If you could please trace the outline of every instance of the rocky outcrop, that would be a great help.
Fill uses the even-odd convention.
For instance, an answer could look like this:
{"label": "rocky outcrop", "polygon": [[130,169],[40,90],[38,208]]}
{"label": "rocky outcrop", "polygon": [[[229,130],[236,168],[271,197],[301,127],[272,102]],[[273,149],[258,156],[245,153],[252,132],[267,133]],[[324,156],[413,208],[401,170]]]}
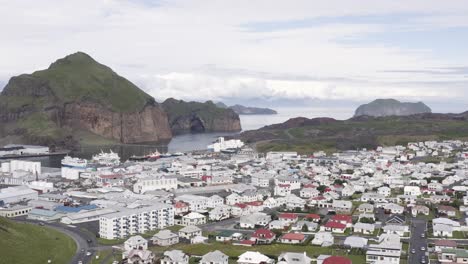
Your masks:
{"label": "rocky outcrop", "polygon": [[278,113],[274,110],[269,108],[249,107],[237,104],[235,105],[228,107],[238,114],[241,115],[273,115]]}
{"label": "rocky outcrop", "polygon": [[414,103],[406,102],[401,102],[394,99],[377,99],[372,102],[360,106],[356,109],[354,117],[361,116],[372,116],[376,117],[391,116],[405,116],[424,113],[431,113],[431,110],[428,106],[421,102]]}
{"label": "rocky outcrop", "polygon": [[241,130],[241,126],[239,117],[233,110],[229,109],[220,108],[210,101],[204,103],[196,102],[187,102],[170,98],[162,103],[163,108],[167,112],[171,129],[174,134],[189,133],[216,132],[236,132]]}
{"label": "rocky outcrop", "polygon": [[64,126],[66,126],[77,129],[83,129],[106,138],[113,139],[123,143],[131,143],[154,142],[163,141],[171,139],[171,133],[167,119],[167,115],[159,105],[147,105],[140,112],[126,113],[118,113],[96,104],[83,102],[85,103],[74,103],[66,104],[64,108],[62,121]]}

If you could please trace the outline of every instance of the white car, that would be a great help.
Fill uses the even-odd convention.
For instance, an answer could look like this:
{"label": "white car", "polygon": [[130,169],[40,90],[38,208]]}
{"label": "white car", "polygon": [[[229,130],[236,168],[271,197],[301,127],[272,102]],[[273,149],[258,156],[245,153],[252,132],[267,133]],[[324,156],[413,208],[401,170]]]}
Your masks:
{"label": "white car", "polygon": [[86,254],[86,256],[89,256],[93,254],[89,251],[87,251]]}
{"label": "white car", "polygon": [[425,251],[425,247],[421,247],[421,251]]}

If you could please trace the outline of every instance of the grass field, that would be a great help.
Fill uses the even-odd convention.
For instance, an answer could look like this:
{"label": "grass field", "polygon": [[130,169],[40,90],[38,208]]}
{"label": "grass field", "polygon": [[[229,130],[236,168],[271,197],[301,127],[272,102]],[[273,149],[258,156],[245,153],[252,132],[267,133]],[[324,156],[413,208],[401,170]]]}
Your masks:
{"label": "grass field", "polygon": [[156,253],[161,253],[167,250],[175,249],[179,249],[188,254],[194,256],[201,256],[211,251],[220,250],[231,258],[236,258],[243,253],[247,251],[257,251],[270,257],[277,257],[283,252],[300,252],[298,253],[306,252],[309,257],[315,258],[322,254],[345,256],[349,258],[355,263],[365,263],[365,255],[349,254],[346,250],[329,247],[322,247],[310,245],[297,245],[279,244],[252,246],[253,247],[238,246],[216,242],[208,244],[179,244],[169,247],[152,247],[151,250]]}
{"label": "grass field", "polygon": [[19,223],[0,217],[0,263],[26,263],[30,264],[37,263],[46,263],[50,259],[54,263],[68,263],[76,252],[76,245],[72,238],[55,230],[46,227],[30,224]]}

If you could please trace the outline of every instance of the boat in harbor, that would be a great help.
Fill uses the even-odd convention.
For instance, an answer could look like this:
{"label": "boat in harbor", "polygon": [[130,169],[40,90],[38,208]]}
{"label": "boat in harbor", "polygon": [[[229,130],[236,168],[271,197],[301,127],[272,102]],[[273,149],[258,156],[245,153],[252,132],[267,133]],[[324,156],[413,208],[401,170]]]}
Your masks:
{"label": "boat in harbor", "polygon": [[118,154],[113,152],[111,149],[109,153],[104,152],[101,150],[102,151],[98,154],[94,155],[93,154],[92,161],[98,164],[107,166],[118,165],[120,164],[120,158]]}

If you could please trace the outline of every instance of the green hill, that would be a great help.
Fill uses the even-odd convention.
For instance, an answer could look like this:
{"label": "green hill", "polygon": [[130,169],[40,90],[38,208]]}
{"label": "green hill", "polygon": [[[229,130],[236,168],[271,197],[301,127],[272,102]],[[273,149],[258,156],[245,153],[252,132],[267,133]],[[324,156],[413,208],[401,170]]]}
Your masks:
{"label": "green hill", "polygon": [[49,228],[36,225],[19,223],[0,217],[0,263],[46,263],[49,259],[54,263],[68,263],[76,252],[76,245],[73,239],[55,230]]}
{"label": "green hill", "polygon": [[78,52],[59,59],[51,64],[47,69],[12,77],[0,95],[0,119],[3,123],[0,127],[0,136],[7,137],[14,137],[14,143],[27,143],[64,146],[68,148],[90,142],[131,143],[165,141],[172,137],[166,115],[160,105],[156,103],[154,99],[125,78],[121,77],[110,68],[96,61],[88,55],[82,52]]}

